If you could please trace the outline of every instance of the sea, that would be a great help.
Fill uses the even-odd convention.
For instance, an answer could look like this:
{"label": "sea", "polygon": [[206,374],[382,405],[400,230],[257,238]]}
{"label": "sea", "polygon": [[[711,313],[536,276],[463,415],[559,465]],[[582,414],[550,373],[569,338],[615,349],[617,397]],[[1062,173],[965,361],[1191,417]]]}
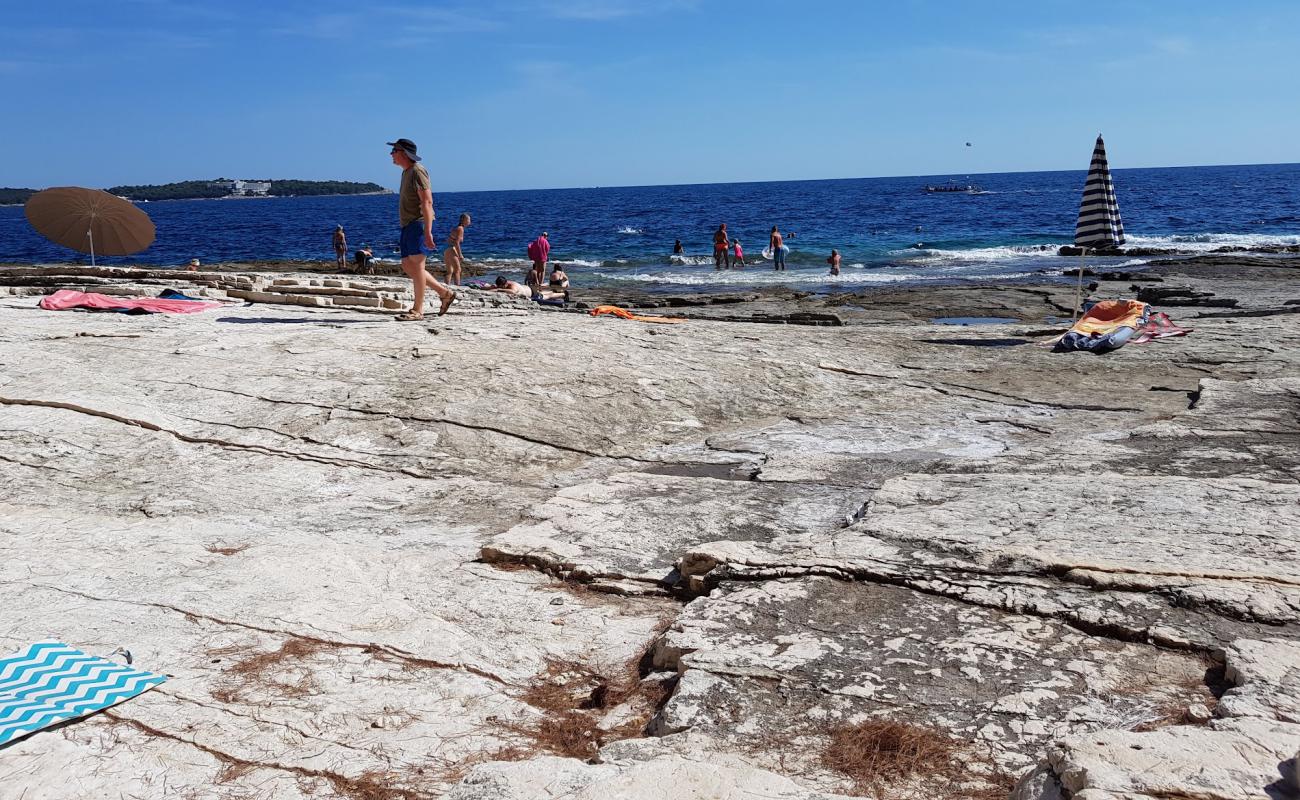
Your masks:
{"label": "sea", "polygon": [[[1086,172],[1067,171],[688,185],[465,192],[436,192],[435,238],[441,243],[462,211],[473,215],[463,248],[469,262],[513,278],[527,270],[526,244],[545,230],[549,235],[552,262],[563,266],[576,286],[639,288],[653,292],[691,293],[786,286],[819,294],[870,287],[1043,280],[1077,264],[1056,252],[1071,240]],[[99,258],[100,264],[184,267],[193,257],[207,263],[239,261],[332,260],[331,236],[336,224],[344,225],[350,249],[369,244],[381,260],[397,262],[397,196],[367,195],[151,202],[138,204],[157,225],[155,244],[139,255]],[[1130,248],[1160,248],[1193,255],[1219,251],[1263,251],[1300,244],[1300,164],[1123,169],[1112,173]],[[26,223],[21,207],[0,207],[0,262],[44,263],[89,262],[87,257],[47,242]],[[742,244],[747,263],[743,269],[716,271],[712,255],[712,234],[721,222]],[[786,272],[776,272],[760,257],[773,224],[780,227],[791,249]],[[1140,268],[1149,256],[1089,258],[1089,266]],[[929,193],[926,185],[978,185],[976,192]],[[834,248],[843,256],[840,276],[830,276],[827,259]],[[681,240],[686,254],[673,256],[674,241]]]}

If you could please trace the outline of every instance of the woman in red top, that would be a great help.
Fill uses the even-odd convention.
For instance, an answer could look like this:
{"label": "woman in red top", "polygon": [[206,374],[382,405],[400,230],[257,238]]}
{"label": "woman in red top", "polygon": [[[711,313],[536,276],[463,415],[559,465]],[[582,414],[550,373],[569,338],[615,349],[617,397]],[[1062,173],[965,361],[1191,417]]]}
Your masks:
{"label": "woman in red top", "polygon": [[715,269],[730,268],[730,260],[728,236],[725,223],[721,223],[713,238],[714,243]]}

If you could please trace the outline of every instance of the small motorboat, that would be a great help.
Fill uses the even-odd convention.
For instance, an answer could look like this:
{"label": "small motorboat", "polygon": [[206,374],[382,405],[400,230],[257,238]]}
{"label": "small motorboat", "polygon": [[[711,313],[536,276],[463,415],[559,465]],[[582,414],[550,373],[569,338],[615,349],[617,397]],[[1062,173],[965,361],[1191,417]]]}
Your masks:
{"label": "small motorboat", "polygon": [[950,181],[948,184],[936,185],[926,185],[924,188],[927,193],[961,193],[976,194],[983,191],[981,187],[975,184],[958,184],[954,181]]}

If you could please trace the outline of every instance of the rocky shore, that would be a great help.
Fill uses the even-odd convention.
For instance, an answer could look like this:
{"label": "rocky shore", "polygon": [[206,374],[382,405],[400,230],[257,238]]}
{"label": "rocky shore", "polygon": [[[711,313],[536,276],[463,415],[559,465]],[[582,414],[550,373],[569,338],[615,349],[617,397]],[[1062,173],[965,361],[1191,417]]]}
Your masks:
{"label": "rocky shore", "polygon": [[[169,681],[123,705],[0,749],[0,797],[308,797],[494,800],[629,798],[1000,798],[1062,800],[1290,798],[1300,796],[1300,283],[1300,259],[1284,255],[1159,261],[1140,272],[1088,276],[1097,296],[1143,296],[1194,333],[1097,356],[1036,347],[1064,327],[1073,303],[1073,283],[931,287],[817,297],[780,290],[703,297],[577,292],[578,306],[610,302],[688,319],[678,326],[625,322],[469,290],[446,317],[399,325],[389,319],[406,298],[402,280],[229,268],[198,273],[56,266],[0,268],[0,655],[52,637],[101,655],[123,646]],[[150,295],[166,288],[231,302],[228,308],[177,317],[39,311],[37,296],[62,288]],[[936,324],[953,318],[1003,318],[1000,324]]]}

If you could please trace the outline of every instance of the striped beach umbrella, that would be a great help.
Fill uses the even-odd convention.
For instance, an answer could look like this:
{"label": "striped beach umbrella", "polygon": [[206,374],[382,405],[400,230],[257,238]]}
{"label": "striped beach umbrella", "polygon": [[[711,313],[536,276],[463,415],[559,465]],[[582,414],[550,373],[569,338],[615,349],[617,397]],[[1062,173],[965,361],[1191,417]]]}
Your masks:
{"label": "striped beach umbrella", "polygon": [[[1074,239],[1075,246],[1081,249],[1081,255],[1090,249],[1112,249],[1122,246],[1125,242],[1123,226],[1108,163],[1103,136],[1099,134],[1096,141],[1081,200]],[[1076,290],[1075,314],[1078,315],[1083,273],[1082,261],[1078,271],[1078,284]]]}

